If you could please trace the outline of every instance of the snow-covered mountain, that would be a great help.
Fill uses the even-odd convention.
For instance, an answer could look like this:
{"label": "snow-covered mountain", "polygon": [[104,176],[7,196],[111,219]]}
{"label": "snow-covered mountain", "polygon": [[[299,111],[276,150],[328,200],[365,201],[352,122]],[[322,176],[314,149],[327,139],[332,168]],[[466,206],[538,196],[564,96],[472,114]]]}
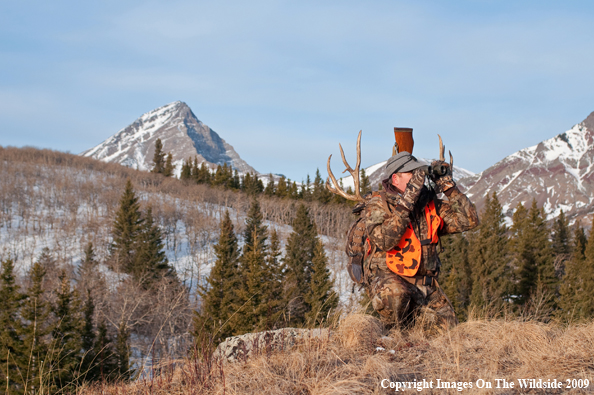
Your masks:
{"label": "snow-covered mountain", "polygon": [[198,119],[186,103],[180,101],[176,101],[144,114],[131,124],[118,132],[97,146],[80,154],[107,162],[119,163],[140,170],[151,170],[156,141],[159,137],[163,144],[164,153],[171,152],[178,176],[181,169],[182,160],[197,156],[199,163],[205,161],[213,167],[217,165],[226,163],[241,173],[256,172],[253,168],[240,158],[239,154],[213,130]]}
{"label": "snow-covered mountain", "polygon": [[534,146],[523,149],[505,158],[477,175],[461,180],[461,184],[480,210],[483,206],[487,195],[496,192],[507,216],[511,216],[519,202],[529,206],[534,198],[540,207],[544,207],[549,220],[556,217],[562,209],[572,220],[584,218],[594,212],[594,111],[586,119],[569,130]]}
{"label": "snow-covered mountain", "polygon": [[[382,180],[386,177],[384,173],[384,167],[387,161],[383,161],[368,167],[364,169],[366,174],[368,177],[373,190],[377,190]],[[476,174],[468,170],[459,167],[454,164],[454,179],[458,182],[463,182],[462,180],[470,178],[476,176]],[[354,184],[352,176],[348,176],[341,179],[345,190],[349,187],[353,188]],[[430,164],[432,160],[419,158],[422,160]]]}

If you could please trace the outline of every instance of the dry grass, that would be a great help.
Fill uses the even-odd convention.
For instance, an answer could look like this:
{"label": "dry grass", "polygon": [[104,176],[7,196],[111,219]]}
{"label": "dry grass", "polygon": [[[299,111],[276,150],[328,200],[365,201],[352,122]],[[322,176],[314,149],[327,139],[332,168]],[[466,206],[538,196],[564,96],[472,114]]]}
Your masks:
{"label": "dry grass", "polygon": [[[229,364],[206,359],[189,360],[175,368],[167,369],[151,380],[140,380],[134,383],[78,389],[80,394],[231,394],[369,394],[392,393],[395,389],[383,389],[380,384],[383,379],[412,382],[426,380],[436,385],[438,379],[450,382],[471,382],[474,388],[463,391],[467,393],[585,393],[594,389],[594,323],[564,327],[528,321],[500,320],[479,320],[463,323],[454,330],[430,337],[425,330],[419,328],[404,332],[395,331],[384,333],[378,320],[368,315],[354,314],[344,318],[330,337],[306,343],[292,349],[270,354],[264,353],[243,363]],[[552,379],[562,380],[564,388],[557,390],[536,389],[531,391],[519,389],[517,379]],[[588,390],[567,390],[564,382],[568,379],[590,379]],[[514,389],[497,389],[497,378],[515,382]],[[494,384],[492,389],[476,389],[476,382],[479,378]],[[422,393],[458,393],[456,389],[434,389],[424,389]],[[384,347],[386,351],[377,351],[376,347]]]}

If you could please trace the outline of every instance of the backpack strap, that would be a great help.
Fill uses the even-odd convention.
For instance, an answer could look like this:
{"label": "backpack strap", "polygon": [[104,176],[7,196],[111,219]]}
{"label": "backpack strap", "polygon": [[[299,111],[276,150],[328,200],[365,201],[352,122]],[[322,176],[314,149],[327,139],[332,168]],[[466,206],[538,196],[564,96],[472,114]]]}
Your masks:
{"label": "backpack strap", "polygon": [[386,191],[384,190],[379,191],[379,193],[382,200],[382,204],[385,211],[391,214],[392,214],[392,212],[389,207],[387,201]]}

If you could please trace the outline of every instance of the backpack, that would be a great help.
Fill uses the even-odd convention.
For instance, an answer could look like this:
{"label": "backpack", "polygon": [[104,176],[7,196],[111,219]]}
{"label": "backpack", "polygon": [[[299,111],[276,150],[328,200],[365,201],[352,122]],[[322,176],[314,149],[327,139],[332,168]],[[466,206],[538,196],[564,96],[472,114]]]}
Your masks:
{"label": "backpack", "polygon": [[368,238],[364,218],[361,214],[370,199],[376,196],[381,196],[384,204],[384,207],[389,210],[386,199],[385,191],[380,191],[365,195],[365,201],[358,204],[353,208],[352,213],[358,216],[347,232],[347,240],[345,250],[348,258],[347,265],[347,270],[351,278],[355,283],[360,284],[366,282],[366,274],[363,265],[366,254],[376,247],[371,245],[367,252],[365,246]]}

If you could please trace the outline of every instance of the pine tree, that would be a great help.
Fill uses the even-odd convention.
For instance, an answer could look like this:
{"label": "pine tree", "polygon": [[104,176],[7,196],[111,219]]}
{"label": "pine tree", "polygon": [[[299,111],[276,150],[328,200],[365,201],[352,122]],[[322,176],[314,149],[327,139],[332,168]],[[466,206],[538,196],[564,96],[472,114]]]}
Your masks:
{"label": "pine tree", "polygon": [[234,312],[231,307],[235,303],[236,297],[234,290],[239,287],[240,281],[238,275],[238,265],[239,255],[238,244],[228,210],[226,211],[223,220],[221,221],[219,239],[214,248],[217,259],[208,277],[206,286],[200,286],[199,293],[202,299],[200,311],[194,316],[194,334],[198,340],[208,332],[215,343],[219,342],[233,334],[234,330],[227,322]]}
{"label": "pine tree", "polygon": [[52,331],[48,321],[50,316],[49,305],[44,299],[44,293],[43,284],[46,273],[40,259],[33,264],[27,275],[30,285],[27,291],[22,310],[22,316],[24,323],[21,337],[24,354],[21,360],[20,368],[21,372],[27,372],[25,376],[26,386],[32,393],[36,393],[42,379],[43,367],[43,362],[48,353],[48,345],[46,341],[47,335]]}
{"label": "pine tree", "polygon": [[170,177],[174,175],[174,171],[176,166],[173,165],[172,160],[172,154],[168,153],[166,158],[166,162],[163,171],[163,175],[167,177]]}
{"label": "pine tree", "polygon": [[329,314],[338,306],[338,295],[333,289],[334,283],[330,276],[330,272],[328,269],[328,261],[324,249],[323,243],[317,239],[312,260],[312,270],[309,290],[305,296],[305,301],[309,306],[309,310],[306,314],[305,318],[309,325],[316,326],[327,321]]}
{"label": "pine tree", "polygon": [[367,193],[371,192],[371,185],[368,177],[366,174],[365,169],[361,169],[360,172],[360,192],[363,197]]}
{"label": "pine tree", "polygon": [[155,143],[155,150],[153,158],[153,167],[151,171],[153,173],[163,174],[165,170],[165,154],[163,151],[163,146],[161,140],[158,138]]}
{"label": "pine tree", "polygon": [[553,253],[549,239],[549,231],[546,225],[544,212],[538,208],[534,199],[528,213],[521,203],[513,216],[512,237],[511,246],[517,273],[516,293],[517,297],[516,303],[523,305],[530,301],[550,308],[554,307],[553,300],[556,294],[557,281],[553,264]]}
{"label": "pine tree", "polygon": [[254,198],[251,203],[245,222],[246,227],[243,234],[244,244],[244,255],[247,251],[252,250],[255,242],[254,238],[254,234],[256,234],[258,238],[258,245],[264,254],[266,247],[265,243],[267,239],[267,227],[263,223],[263,217],[260,206],[259,201]]}
{"label": "pine tree", "polygon": [[80,292],[86,292],[86,290],[94,290],[100,288],[104,285],[103,277],[98,270],[98,264],[94,250],[93,245],[90,241],[86,246],[84,252],[84,256],[77,271],[77,285]]}
{"label": "pine tree", "polygon": [[571,253],[570,238],[570,234],[568,224],[569,222],[564,213],[562,209],[559,215],[553,224],[552,235],[552,247],[554,252],[556,256],[564,255],[568,255]]}
{"label": "pine tree", "polygon": [[559,311],[557,311],[558,317],[566,321],[586,319],[583,303],[583,298],[585,294],[582,273],[585,261],[585,249],[587,242],[584,231],[578,221],[574,234],[573,245],[574,247],[570,259],[565,262],[565,268],[560,287]]}
{"label": "pine tree", "polygon": [[269,179],[267,184],[264,190],[264,194],[267,196],[272,197],[270,196],[275,196],[276,192],[276,189],[274,179],[272,174],[269,174]]}
{"label": "pine tree", "polygon": [[103,319],[98,322],[96,340],[93,346],[96,358],[93,365],[92,376],[94,380],[109,381],[116,379],[119,375],[118,360],[114,351],[112,341],[108,335],[105,320]]}
{"label": "pine tree", "polygon": [[183,162],[181,171],[180,176],[180,180],[190,180],[192,177],[192,172],[191,159],[187,159],[189,160]]}
{"label": "pine tree", "polygon": [[305,297],[309,290],[311,282],[312,263],[317,239],[317,229],[315,223],[310,219],[308,209],[302,204],[300,204],[292,224],[293,230],[288,239],[284,261],[286,269],[285,294],[285,298],[287,307],[287,313],[289,322],[294,325],[301,325],[305,323],[306,314],[310,309]]}
{"label": "pine tree", "polygon": [[311,180],[309,174],[307,174],[306,181],[302,182],[301,189],[301,198],[305,200],[306,201],[311,201]]}
{"label": "pine tree", "polygon": [[7,389],[9,393],[15,393],[22,384],[22,376],[19,370],[19,362],[21,362],[25,354],[20,337],[22,329],[19,317],[23,298],[15,279],[14,270],[14,263],[12,259],[8,258],[2,262],[2,272],[0,276],[0,362],[1,369],[0,380],[1,390]]}
{"label": "pine tree", "polygon": [[117,361],[117,367],[118,379],[126,381],[130,379],[133,373],[129,365],[130,353],[129,339],[130,335],[127,325],[123,317],[122,318],[119,325],[118,329],[115,348],[115,352]]}
{"label": "pine tree", "polygon": [[510,283],[508,277],[512,274],[508,264],[508,241],[506,235],[507,229],[504,222],[504,216],[495,192],[493,195],[487,197],[478,230],[469,241],[470,248],[469,253],[473,274],[472,281],[471,304],[478,309],[500,307],[505,299],[509,298]]}
{"label": "pine tree", "polygon": [[149,207],[144,217],[135,241],[135,251],[134,262],[129,273],[140,283],[147,289],[150,285],[164,276],[173,277],[173,268],[169,266],[167,258],[163,249],[162,233],[158,225],[154,223],[151,206]]}
{"label": "pine tree", "polygon": [[82,347],[80,334],[81,320],[78,312],[80,304],[76,291],[71,290],[70,281],[63,270],[59,276],[60,282],[59,288],[56,292],[56,302],[53,308],[53,313],[57,321],[52,331],[53,344],[52,342],[53,358],[50,369],[53,371],[53,381],[58,388],[63,388],[73,384],[74,378],[78,378]]}
{"label": "pine tree", "polygon": [[285,267],[280,255],[282,255],[280,241],[278,234],[274,228],[270,232],[270,236],[268,250],[268,254],[266,258],[267,269],[269,277],[267,293],[265,300],[267,306],[266,310],[266,314],[263,325],[267,329],[274,329],[280,316],[284,309],[283,290],[284,283]]}
{"label": "pine tree", "polygon": [[264,329],[261,324],[264,321],[267,309],[265,292],[266,282],[270,280],[269,274],[266,269],[264,250],[260,244],[260,238],[255,230],[252,235],[253,243],[251,248],[245,248],[244,253],[241,258],[242,266],[241,274],[242,282],[236,293],[237,297],[231,306],[235,313],[231,320],[234,335],[239,335],[250,332],[256,332]]}
{"label": "pine tree", "polygon": [[472,287],[472,273],[468,254],[469,242],[463,234],[456,234],[444,237],[440,239],[446,252],[439,257],[442,259],[444,276],[442,280],[444,291],[449,298],[454,308],[457,317],[461,322],[467,319]]}
{"label": "pine tree", "polygon": [[136,241],[139,234],[142,222],[140,206],[134,192],[131,181],[128,179],[124,192],[120,200],[120,204],[112,230],[113,240],[111,247],[111,255],[115,262],[117,269],[122,270],[127,273],[132,273],[135,257],[135,251]]}
{"label": "pine tree", "polygon": [[83,323],[80,334],[81,334],[81,345],[83,354],[81,358],[81,379],[85,381],[91,381],[95,379],[94,374],[94,369],[93,369],[96,359],[94,345],[96,337],[94,330],[94,324],[93,319],[95,308],[94,302],[90,290],[87,290],[87,294],[83,309]]}
{"label": "pine tree", "polygon": [[583,267],[581,268],[582,286],[583,292],[580,299],[582,312],[581,315],[587,319],[592,319],[594,316],[594,217],[593,220],[593,225],[590,232],[585,250],[585,258],[583,262]]}
{"label": "pine tree", "polygon": [[326,189],[325,184],[321,176],[319,169],[317,169],[313,184],[312,199],[321,203],[328,203],[332,198],[333,194]]}
{"label": "pine tree", "polygon": [[275,195],[280,198],[284,198],[288,196],[288,189],[285,177],[281,176],[276,186],[276,188]]}

